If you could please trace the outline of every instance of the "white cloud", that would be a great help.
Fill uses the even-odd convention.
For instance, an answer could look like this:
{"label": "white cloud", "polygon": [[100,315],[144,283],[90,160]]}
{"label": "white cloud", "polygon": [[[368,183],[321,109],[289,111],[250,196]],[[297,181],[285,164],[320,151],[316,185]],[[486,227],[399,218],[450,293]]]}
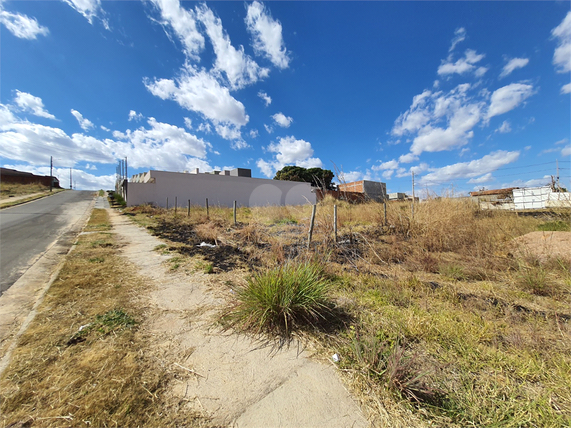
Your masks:
{"label": "white cloud", "polygon": [[344,173],[346,172],[340,172],[338,178],[339,182],[344,183],[349,183],[363,179],[363,173],[359,171],[351,171],[351,172]]}
{"label": "white cloud", "polygon": [[249,134],[251,138],[257,138],[259,134],[257,129],[253,129],[251,130],[250,130]]}
{"label": "white cloud", "polygon": [[212,146],[203,140],[174,125],[159,122],[150,117],[147,122],[148,127],[141,127],[135,130],[113,131],[114,140],[108,139],[99,139],[79,133],[70,136],[60,129],[31,123],[3,113],[8,110],[0,103],[0,156],[5,158],[37,165],[48,164],[51,155],[58,167],[72,167],[77,162],[112,164],[118,159],[129,157],[129,165],[135,168],[148,168],[180,171],[197,167],[207,170],[211,168],[205,159],[207,151]]}
{"label": "white cloud", "polygon": [[224,73],[232,89],[239,89],[256,82],[258,79],[267,77],[269,73],[269,69],[260,67],[251,57],[245,54],[242,45],[238,50],[233,47],[228,35],[224,30],[220,19],[204,4],[197,6],[196,11],[197,17],[204,25],[207,33],[212,43],[216,57],[213,73]]}
{"label": "white cloud", "polygon": [[489,182],[493,180],[493,177],[491,172],[488,173],[483,175],[477,178],[473,178],[468,181],[468,183],[475,184],[480,184]]}
{"label": "white cloud", "polygon": [[184,122],[187,129],[192,130],[192,120],[190,118],[186,117],[184,117]]}
{"label": "white cloud", "polygon": [[488,120],[489,118],[503,114],[512,110],[522,103],[527,98],[534,94],[534,90],[533,85],[521,83],[512,83],[512,84],[505,86],[494,91],[491,97],[491,102],[486,117]]}
{"label": "white cloud", "polygon": [[370,168],[374,171],[387,170],[394,169],[398,168],[399,164],[399,162],[393,159],[389,161],[378,164],[380,165],[375,165]]}
{"label": "white cloud", "polygon": [[275,123],[282,127],[287,128],[290,126],[293,121],[294,120],[290,117],[285,116],[283,113],[280,112],[271,116],[274,119]]}
{"label": "white cloud", "polygon": [[28,112],[37,116],[55,120],[55,116],[49,113],[44,107],[42,99],[34,96],[28,93],[16,90],[16,96],[14,101],[19,108],[23,111]]}
{"label": "white cloud", "polygon": [[498,76],[501,78],[505,77],[512,73],[514,70],[525,67],[529,62],[529,59],[525,58],[512,58],[503,68],[502,73]]}
{"label": "white cloud", "polygon": [[562,138],[564,139],[558,140],[559,141],[555,142],[555,145],[560,145],[565,144],[569,141],[568,140],[567,138]]}
{"label": "white cloud", "polygon": [[72,115],[76,118],[81,128],[86,131],[94,127],[94,124],[89,120],[83,117],[83,115],[79,112],[77,110],[71,109],[71,111]]}
{"label": "white cloud", "polygon": [[571,93],[571,83],[569,83],[562,86],[561,90],[561,94],[567,94]]}
{"label": "white cloud", "polygon": [[166,79],[161,79],[150,82],[147,78],[144,81],[146,88],[154,95],[162,99],[170,99],[178,103],[181,107],[201,114],[207,119],[212,120],[215,124],[231,124],[239,127],[245,125],[249,120],[243,104],[231,96],[228,88],[223,86],[210,74],[203,69],[199,71],[189,65],[176,80]]}
{"label": "white cloud", "polygon": [[261,159],[256,163],[264,175],[271,177],[276,171],[281,169],[287,165],[294,165],[307,168],[316,167],[323,167],[321,159],[312,157],[314,152],[310,143],[303,140],[299,140],[292,136],[282,138],[276,143],[272,143],[267,148],[267,152],[276,153],[273,160],[267,161]]}
{"label": "white cloud", "polygon": [[270,96],[266,93],[262,91],[259,91],[258,93],[258,97],[259,97],[265,102],[266,106],[269,106],[271,104],[272,100]]}
{"label": "white cloud", "polygon": [[198,126],[197,130],[204,133],[208,134],[212,133],[211,127],[209,123],[202,123]]}
{"label": "white cloud", "polygon": [[272,134],[273,132],[273,127],[268,125],[264,124],[264,127],[266,131],[268,134]]}
{"label": "white cloud", "polygon": [[512,131],[509,121],[505,120],[495,131],[495,132],[504,133],[508,133]]}
{"label": "white cloud", "polygon": [[112,131],[108,128],[102,125],[101,124],[100,128],[105,131],[108,132]]}
{"label": "white cloud", "polygon": [[143,113],[138,113],[133,110],[130,110],[128,117],[128,121],[134,121],[132,120],[139,121],[141,120],[145,117],[141,114]]}
{"label": "white cloud", "polygon": [[481,120],[484,104],[468,94],[473,87],[469,84],[460,84],[447,93],[440,91],[434,93],[428,90],[414,97],[411,107],[397,118],[391,133],[397,136],[409,134],[415,135],[410,149],[410,153],[404,156],[402,162],[413,162],[423,152],[436,152],[451,149],[465,145],[473,136],[472,128]]}
{"label": "white cloud", "polygon": [[465,40],[466,36],[466,32],[465,28],[461,27],[456,29],[454,34],[455,36],[452,41],[449,51],[450,52],[454,50],[457,44]]}
{"label": "white cloud", "polygon": [[181,6],[179,0],[150,0],[160,12],[162,20],[161,23],[165,29],[170,27],[182,44],[187,57],[194,60],[199,60],[199,54],[204,48],[205,42],[204,38],[197,28],[196,13],[192,10],[188,10]]}
{"label": "white cloud", "polygon": [[382,173],[382,177],[387,180],[390,180],[395,171],[394,169],[390,169],[392,170],[387,170]]}
{"label": "white cloud", "polygon": [[263,4],[257,1],[255,1],[247,6],[247,15],[245,19],[248,31],[251,33],[253,40],[253,47],[257,54],[265,56],[277,67],[281,69],[287,68],[290,60],[289,55],[285,47],[282,35],[282,27],[279,21],[274,20]]}
{"label": "white cloud", "polygon": [[[62,0],[64,1],[87,19],[90,24],[93,24],[93,18],[99,18],[103,13],[100,0]],[[103,24],[107,30],[109,30],[109,26],[107,21],[105,19],[101,18]]]}
{"label": "white cloud", "polygon": [[516,151],[508,152],[500,150],[489,154],[479,159],[468,162],[458,163],[439,168],[428,174],[420,178],[419,185],[427,185],[438,184],[459,179],[474,178],[490,173],[503,166],[516,161],[519,157],[520,152]]}
{"label": "white cloud", "polygon": [[35,18],[32,18],[22,14],[17,13],[13,13],[3,10],[2,2],[0,2],[0,22],[15,36],[22,39],[35,40],[38,35],[48,36],[49,32],[48,28],[41,26]]}
{"label": "white cloud", "polygon": [[418,156],[412,153],[408,153],[408,154],[401,155],[399,158],[399,162],[404,163],[410,163],[418,160],[419,159]]}
{"label": "white cloud", "polygon": [[460,75],[471,72],[476,71],[478,76],[483,75],[487,70],[484,66],[477,69],[475,65],[486,56],[483,54],[477,54],[475,50],[466,49],[464,58],[460,58],[455,63],[451,62],[453,57],[449,56],[446,60],[443,60],[437,71],[438,75],[444,76],[452,74],[460,74]]}
{"label": "white cloud", "polygon": [[223,138],[227,140],[236,140],[241,139],[241,134],[240,130],[232,126],[224,125],[216,125],[215,128],[216,132]]}
{"label": "white cloud", "polygon": [[236,139],[238,140],[233,140],[231,143],[231,148],[235,150],[242,150],[251,147],[250,145],[243,140],[241,139]]}
{"label": "white cloud", "polygon": [[558,45],[554,52],[553,63],[555,65],[557,72],[562,73],[571,72],[571,12],[568,12],[563,21],[551,31],[553,37],[557,39]]}
{"label": "white cloud", "polygon": [[563,147],[561,151],[561,155],[566,157],[571,156],[571,145],[569,145],[564,147]]}
{"label": "white cloud", "polygon": [[429,170],[429,165],[426,163],[422,163],[418,165],[411,167],[409,170],[411,173],[414,172],[414,174],[420,174],[428,170]]}

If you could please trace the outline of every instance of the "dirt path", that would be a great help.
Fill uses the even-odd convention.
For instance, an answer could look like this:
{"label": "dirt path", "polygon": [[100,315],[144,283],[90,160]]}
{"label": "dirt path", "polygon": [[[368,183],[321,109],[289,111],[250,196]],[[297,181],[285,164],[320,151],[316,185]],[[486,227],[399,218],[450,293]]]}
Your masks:
{"label": "dirt path", "polygon": [[168,365],[186,376],[170,390],[173,398],[210,417],[215,425],[243,427],[364,427],[368,425],[360,410],[340,381],[333,366],[322,364],[309,358],[308,351],[295,344],[286,349],[277,349],[260,344],[240,335],[222,333],[215,325],[214,318],[225,301],[208,288],[208,275],[201,273],[187,274],[170,272],[164,262],[170,258],[152,250],[163,242],[114,211],[109,212],[118,238],[123,245],[122,254],[138,267],[140,275],[153,281],[156,286],[149,296],[141,296],[141,303],[158,315],[146,326],[156,339],[154,351],[160,364]]}
{"label": "dirt path", "polygon": [[566,260],[571,259],[571,232],[552,231],[548,232],[535,231],[522,236],[516,239],[516,243],[521,246],[518,250],[524,257],[527,253],[542,260],[552,257],[560,257]]}

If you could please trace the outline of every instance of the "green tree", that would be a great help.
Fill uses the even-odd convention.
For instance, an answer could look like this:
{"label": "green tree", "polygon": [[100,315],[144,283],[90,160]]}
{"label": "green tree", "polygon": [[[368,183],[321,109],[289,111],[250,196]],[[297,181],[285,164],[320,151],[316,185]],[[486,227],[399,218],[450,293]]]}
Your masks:
{"label": "green tree", "polygon": [[311,168],[307,169],[299,166],[286,166],[277,172],[274,178],[275,180],[294,181],[306,182],[311,183],[311,186],[316,187],[324,187],[331,190],[332,186],[331,182],[334,177],[334,175],[332,171],[319,168]]}

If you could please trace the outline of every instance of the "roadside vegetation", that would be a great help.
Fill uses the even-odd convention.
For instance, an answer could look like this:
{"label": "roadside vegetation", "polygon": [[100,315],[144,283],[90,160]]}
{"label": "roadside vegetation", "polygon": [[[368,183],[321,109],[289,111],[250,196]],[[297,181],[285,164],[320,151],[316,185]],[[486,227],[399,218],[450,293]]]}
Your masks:
{"label": "roadside vegetation", "polygon": [[[413,217],[410,203],[390,203],[386,206],[376,203],[353,205],[328,199],[319,204],[311,248],[306,249],[311,206],[239,208],[235,226],[231,209],[211,207],[207,218],[204,207],[168,210],[146,206],[127,208],[124,212],[168,242],[160,251],[178,252],[177,268],[195,272],[197,266],[211,265],[214,276],[225,273],[219,287],[226,292],[230,309],[220,315],[224,325],[255,334],[285,337],[293,335],[312,343],[322,357],[332,360],[375,425],[400,426],[530,426],[555,427],[571,425],[571,320],[570,307],[571,275],[568,249],[538,254],[523,246],[518,237],[533,231],[569,230],[569,212],[533,217],[507,212],[483,212],[466,200],[443,198],[415,204]],[[334,241],[333,204],[338,204],[338,240]]]}
{"label": "roadside vegetation", "polygon": [[[45,196],[49,194],[49,186],[45,186],[39,183],[25,184],[9,183],[0,182],[0,208],[5,208],[34,200]],[[64,191],[65,189],[59,189],[53,188],[52,193]]]}
{"label": "roadside vegetation", "polygon": [[22,196],[35,193],[45,192],[49,192],[49,186],[45,186],[39,183],[27,184],[12,183],[8,183],[0,182],[0,199],[4,199],[17,196]]}
{"label": "roadside vegetation", "polygon": [[84,233],[80,236],[59,275],[40,306],[36,317],[20,340],[9,365],[0,379],[0,426],[68,427],[141,426],[204,426],[204,420],[187,410],[182,403],[171,403],[165,395],[165,387],[176,375],[152,353],[152,337],[139,328],[148,316],[154,316],[136,299],[148,287],[138,277],[134,268],[117,254],[118,248],[106,210],[95,209]]}

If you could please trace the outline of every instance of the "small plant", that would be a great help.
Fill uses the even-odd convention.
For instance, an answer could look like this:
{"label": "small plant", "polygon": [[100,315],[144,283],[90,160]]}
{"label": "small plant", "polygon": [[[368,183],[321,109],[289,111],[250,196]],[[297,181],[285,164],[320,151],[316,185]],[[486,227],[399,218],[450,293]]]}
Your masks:
{"label": "small plant", "polygon": [[541,264],[537,263],[538,264],[524,264],[520,265],[518,280],[520,286],[524,289],[536,295],[550,295],[554,293],[553,285],[548,276],[548,272]]}
{"label": "small plant", "polygon": [[327,296],[331,283],[323,276],[323,268],[316,263],[286,263],[284,266],[254,274],[248,281],[246,286],[239,288],[237,292],[238,303],[230,313],[225,317],[232,324],[257,333],[264,332],[273,332],[288,336],[293,329],[308,325],[313,325],[319,321],[325,319],[330,312]]}
{"label": "small plant", "polygon": [[538,231],[571,231],[571,223],[564,221],[558,220],[556,221],[551,221],[543,223],[537,226]]}
{"label": "small plant", "polygon": [[90,258],[89,261],[91,263],[103,263],[105,259],[102,257],[92,257],[94,258]]}
{"label": "small plant", "polygon": [[466,275],[462,266],[451,264],[447,264],[449,265],[444,265],[439,267],[439,273],[445,277],[455,281],[461,281],[467,279]]}
{"label": "small plant", "polygon": [[207,274],[212,274],[214,272],[214,268],[212,263],[208,263],[204,268],[204,272]]}

